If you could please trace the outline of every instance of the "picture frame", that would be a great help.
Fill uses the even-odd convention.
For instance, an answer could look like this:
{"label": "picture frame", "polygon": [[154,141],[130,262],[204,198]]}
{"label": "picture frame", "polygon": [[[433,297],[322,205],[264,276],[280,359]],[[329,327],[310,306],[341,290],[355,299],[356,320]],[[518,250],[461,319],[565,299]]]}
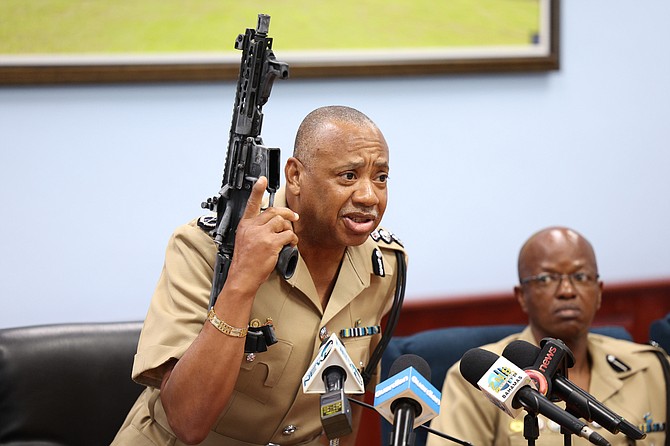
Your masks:
{"label": "picture frame", "polygon": [[[560,0],[540,0],[540,30],[536,44],[520,47],[485,47],[369,50],[309,51],[276,51],[278,59],[289,64],[291,78],[316,78],[406,76],[476,73],[545,71],[559,70],[559,30]],[[237,79],[239,68],[239,54],[178,53],[174,54],[104,55],[87,56],[69,55],[0,55],[0,85],[79,84],[104,83],[179,82],[225,81]]]}

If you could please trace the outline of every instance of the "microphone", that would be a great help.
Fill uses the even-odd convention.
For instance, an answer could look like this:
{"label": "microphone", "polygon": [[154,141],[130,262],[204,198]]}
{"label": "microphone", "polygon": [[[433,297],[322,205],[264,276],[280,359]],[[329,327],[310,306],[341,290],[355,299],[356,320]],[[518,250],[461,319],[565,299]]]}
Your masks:
{"label": "microphone", "polygon": [[573,355],[561,340],[546,338],[541,341],[542,349],[526,341],[518,340],[512,342],[502,351],[504,356],[518,366],[524,369],[531,377],[541,391],[550,398],[555,397],[566,402],[566,409],[575,415],[598,424],[614,434],[621,432],[632,440],[639,440],[645,438],[646,434],[641,431],[634,425],[612,411],[590,394],[573,383],[558,369],[553,366],[565,354]]}
{"label": "microphone", "polygon": [[[463,440],[457,438],[436,430],[429,427],[424,424],[422,424],[417,427],[424,430],[427,432],[458,444],[464,446],[474,446],[470,442]],[[358,400],[354,399],[349,399],[349,401],[355,404],[374,411],[378,412],[374,406]]]}
{"label": "microphone", "polygon": [[397,358],[391,366],[389,373],[390,377],[376,386],[374,402],[375,409],[388,421],[393,425],[393,431],[390,442],[392,446],[407,445],[413,445],[415,436],[413,429],[437,416],[439,412],[441,393],[430,382],[430,368],[427,362],[419,356],[412,354],[405,354]]}
{"label": "microphone", "polygon": [[606,439],[591,429],[583,422],[554,404],[532,387],[532,380],[523,370],[507,359],[489,351],[478,348],[467,351],[462,357],[460,365],[460,371],[463,377],[475,387],[480,389],[489,400],[512,417],[516,417],[523,407],[530,414],[541,414],[557,423],[567,430],[599,446],[612,446]]}
{"label": "microphone", "polygon": [[304,393],[321,393],[320,402],[320,415],[322,426],[327,437],[332,440],[349,434],[353,431],[352,426],[352,417],[350,403],[344,393],[363,394],[364,390],[363,378],[348,354],[344,346],[334,332],[321,346],[315,358],[302,379]]}

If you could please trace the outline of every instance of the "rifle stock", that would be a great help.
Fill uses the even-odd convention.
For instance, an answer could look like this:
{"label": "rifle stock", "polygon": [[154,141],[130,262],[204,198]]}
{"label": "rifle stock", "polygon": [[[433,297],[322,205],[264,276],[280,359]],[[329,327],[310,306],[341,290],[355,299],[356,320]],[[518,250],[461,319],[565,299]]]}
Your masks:
{"label": "rifle stock", "polygon": [[[211,233],[218,248],[209,306],[213,306],[225,282],[232,259],[236,230],[242,217],[253,186],[260,176],[267,176],[271,206],[280,182],[280,149],[265,147],[260,136],[263,118],[262,107],[268,101],[275,78],[286,79],[289,74],[288,64],[277,61],[272,50],[272,38],[268,37],[270,15],[259,14],[256,29],[247,28],[245,33],[238,36],[235,42],[235,48],[242,51],[241,63],[236,90],[222,186],[218,194],[202,203],[202,207],[216,212],[217,220],[215,228]],[[280,253],[276,269],[286,279],[290,278],[294,273],[298,258],[297,249],[286,245]]]}

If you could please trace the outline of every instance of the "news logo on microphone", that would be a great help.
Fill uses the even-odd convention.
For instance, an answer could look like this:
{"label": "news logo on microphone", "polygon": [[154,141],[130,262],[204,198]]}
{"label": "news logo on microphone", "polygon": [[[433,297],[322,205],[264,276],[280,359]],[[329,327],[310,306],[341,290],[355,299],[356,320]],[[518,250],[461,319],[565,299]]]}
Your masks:
{"label": "news logo on microphone", "polygon": [[439,414],[440,408],[441,392],[437,389],[413,367],[409,367],[378,384],[375,389],[374,405],[378,412],[388,421],[392,424],[394,423],[394,412],[392,407],[394,402],[406,398],[411,399],[419,403],[421,407],[421,412],[415,416],[414,423],[414,428],[430,420]]}
{"label": "news logo on microphone", "polygon": [[477,383],[478,386],[490,401],[510,416],[515,418],[522,410],[521,406],[517,409],[512,406],[512,402],[515,395],[519,389],[525,386],[530,386],[534,388],[534,384],[530,377],[521,369],[503,357],[499,357]]}
{"label": "news logo on microphone", "polygon": [[336,366],[342,369],[346,376],[344,383],[344,392],[347,394],[362,394],[365,390],[364,382],[361,374],[347,352],[345,347],[334,332],[321,346],[314,360],[302,378],[303,390],[304,393],[325,393],[326,390],[322,375],[325,370],[330,367]]}

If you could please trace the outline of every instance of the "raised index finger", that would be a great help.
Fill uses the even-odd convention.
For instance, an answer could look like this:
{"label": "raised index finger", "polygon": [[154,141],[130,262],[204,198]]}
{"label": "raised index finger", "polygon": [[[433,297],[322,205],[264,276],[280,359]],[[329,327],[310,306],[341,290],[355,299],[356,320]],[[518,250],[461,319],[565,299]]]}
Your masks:
{"label": "raised index finger", "polygon": [[258,215],[260,212],[262,204],[262,200],[264,192],[267,186],[267,177],[261,176],[256,182],[253,187],[251,193],[247,202],[246,207],[244,213],[242,217],[244,219],[252,218]]}

